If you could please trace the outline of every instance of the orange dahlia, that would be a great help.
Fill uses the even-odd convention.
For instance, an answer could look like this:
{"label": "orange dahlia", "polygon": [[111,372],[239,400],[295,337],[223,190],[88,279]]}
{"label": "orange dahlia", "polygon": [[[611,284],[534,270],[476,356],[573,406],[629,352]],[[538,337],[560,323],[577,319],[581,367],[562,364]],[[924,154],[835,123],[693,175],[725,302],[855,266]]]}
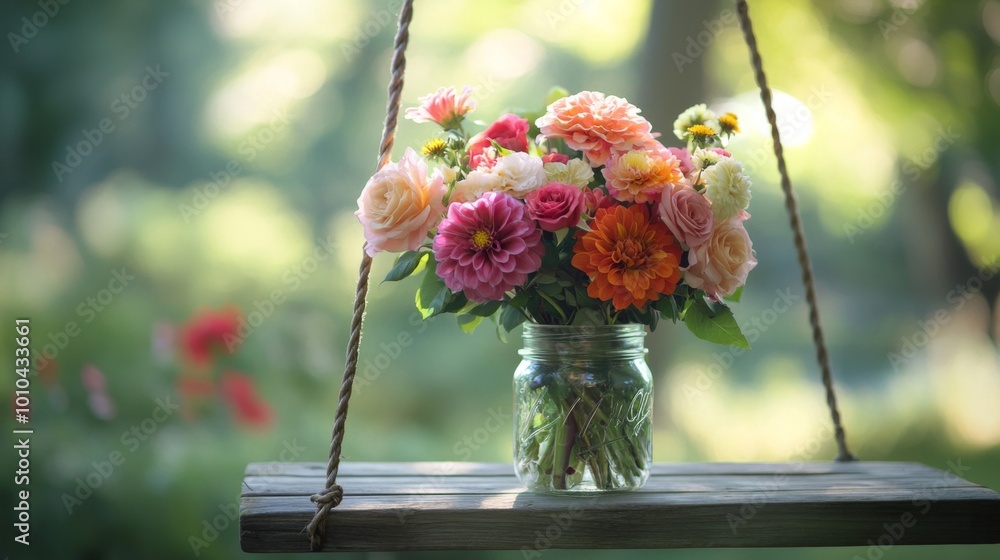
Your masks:
{"label": "orange dahlia", "polygon": [[659,300],[659,296],[673,293],[681,279],[680,265],[682,249],[663,223],[651,219],[644,205],[635,205],[630,207],[618,206],[600,209],[590,224],[591,231],[582,235],[575,245],[572,265],[589,276],[588,295],[593,298],[612,302],[616,310],[621,311],[633,304],[642,309],[649,301]]}

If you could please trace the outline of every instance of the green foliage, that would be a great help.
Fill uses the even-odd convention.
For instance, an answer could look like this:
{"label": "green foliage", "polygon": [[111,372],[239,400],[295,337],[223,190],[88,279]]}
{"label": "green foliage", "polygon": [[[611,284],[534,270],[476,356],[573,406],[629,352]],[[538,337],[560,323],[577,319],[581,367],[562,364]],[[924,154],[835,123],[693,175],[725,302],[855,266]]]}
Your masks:
{"label": "green foliage", "polygon": [[410,276],[425,262],[431,253],[428,251],[408,251],[398,256],[393,267],[386,276],[383,282],[388,281],[398,281]]}
{"label": "green foliage", "polygon": [[707,341],[747,349],[751,347],[739,327],[731,310],[724,304],[720,302],[712,303],[704,297],[695,297],[683,316],[683,320],[693,334],[699,338]]}

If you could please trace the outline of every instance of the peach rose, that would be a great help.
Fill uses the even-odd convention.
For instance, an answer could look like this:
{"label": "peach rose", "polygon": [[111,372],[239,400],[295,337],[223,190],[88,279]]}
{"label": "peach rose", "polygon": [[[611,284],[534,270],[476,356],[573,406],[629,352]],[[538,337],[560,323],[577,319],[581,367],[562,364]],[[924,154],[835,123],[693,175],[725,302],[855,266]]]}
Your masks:
{"label": "peach rose", "polygon": [[748,273],[757,265],[750,238],[741,220],[734,219],[716,224],[708,241],[700,246],[692,248],[688,253],[688,266],[685,270],[685,280],[691,287],[704,290],[714,301],[733,293],[745,283]]}
{"label": "peach rose", "polygon": [[411,148],[407,148],[399,163],[388,163],[368,181],[358,200],[358,209],[355,213],[363,226],[368,256],[374,256],[381,251],[399,252],[419,249],[429,231],[442,217],[444,210],[443,198],[447,191],[447,186],[442,175],[438,172],[428,179],[426,164]]}
{"label": "peach rose", "polygon": [[714,217],[710,202],[692,187],[685,184],[678,184],[665,191],[658,206],[658,212],[661,219],[668,227],[673,235],[687,247],[698,247],[706,243],[711,238],[714,222]]}

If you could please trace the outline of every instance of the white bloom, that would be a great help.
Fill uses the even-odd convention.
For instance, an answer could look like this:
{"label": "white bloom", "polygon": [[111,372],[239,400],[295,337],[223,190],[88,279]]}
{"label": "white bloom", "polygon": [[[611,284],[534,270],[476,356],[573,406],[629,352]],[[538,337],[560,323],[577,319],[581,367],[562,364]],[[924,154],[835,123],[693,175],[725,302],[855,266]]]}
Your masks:
{"label": "white bloom", "polygon": [[692,161],[695,171],[704,170],[719,162],[724,156],[713,150],[709,150],[698,148],[692,156]]}
{"label": "white bloom", "polygon": [[579,158],[570,160],[566,163],[552,162],[544,164],[544,168],[548,182],[556,182],[575,185],[581,188],[585,188],[593,181],[594,177],[592,165]]}
{"label": "white bloom", "polygon": [[742,164],[733,158],[723,157],[720,161],[706,170],[701,174],[706,184],[705,196],[712,202],[713,213],[718,220],[729,220],[748,207],[751,197],[750,190],[751,182],[749,178],[744,172]]}
{"label": "white bloom", "polygon": [[691,126],[698,124],[702,124],[711,128],[718,133],[720,129],[717,119],[717,115],[713,111],[709,110],[705,104],[698,104],[689,108],[679,115],[673,125],[674,134],[681,140],[686,140],[689,135],[687,131]]}
{"label": "white bloom", "polygon": [[501,181],[499,176],[493,170],[487,169],[477,169],[470,172],[466,178],[456,183],[455,188],[451,196],[450,202],[469,202],[477,199],[487,192],[498,190]]}
{"label": "white bloom", "polygon": [[499,185],[494,190],[505,192],[517,198],[522,199],[531,192],[543,186],[548,182],[541,158],[522,152],[515,152],[499,158],[492,171],[499,179]]}
{"label": "white bloom", "polygon": [[457,177],[458,171],[459,173],[459,168],[445,165],[440,165],[435,169],[434,173],[441,176],[445,184],[449,184],[453,182]]}

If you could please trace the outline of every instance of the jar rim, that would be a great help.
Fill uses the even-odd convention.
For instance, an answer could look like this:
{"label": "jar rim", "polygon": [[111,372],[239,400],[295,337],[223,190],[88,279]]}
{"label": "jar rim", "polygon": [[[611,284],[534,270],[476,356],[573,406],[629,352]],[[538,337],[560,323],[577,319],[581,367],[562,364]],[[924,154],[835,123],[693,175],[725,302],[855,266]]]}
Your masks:
{"label": "jar rim", "polygon": [[561,325],[530,323],[524,323],[525,331],[536,331],[540,333],[575,332],[593,332],[604,333],[619,332],[640,331],[645,332],[645,325],[641,323],[628,323],[609,325],[605,324],[597,325]]}

